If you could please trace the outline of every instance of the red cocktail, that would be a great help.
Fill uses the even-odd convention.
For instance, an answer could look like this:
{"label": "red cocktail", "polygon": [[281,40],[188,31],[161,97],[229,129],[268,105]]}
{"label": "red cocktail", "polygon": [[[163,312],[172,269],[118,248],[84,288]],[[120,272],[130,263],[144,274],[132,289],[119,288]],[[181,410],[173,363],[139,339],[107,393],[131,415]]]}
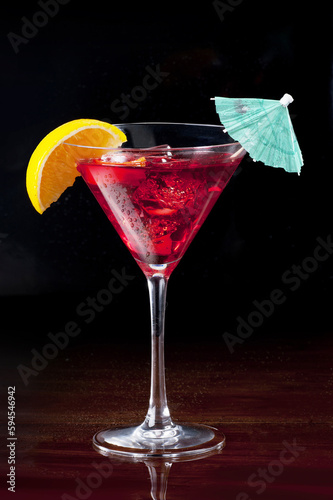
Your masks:
{"label": "red cocktail", "polygon": [[166,274],[170,275],[201,226],[238,165],[240,158],[232,158],[231,154],[225,152],[218,154],[211,148],[204,149],[201,153],[193,157],[193,151],[179,151],[171,153],[170,149],[158,148],[149,151],[137,153],[115,153],[79,165],[78,169],[118,233],[144,272],[149,273],[165,267]]}

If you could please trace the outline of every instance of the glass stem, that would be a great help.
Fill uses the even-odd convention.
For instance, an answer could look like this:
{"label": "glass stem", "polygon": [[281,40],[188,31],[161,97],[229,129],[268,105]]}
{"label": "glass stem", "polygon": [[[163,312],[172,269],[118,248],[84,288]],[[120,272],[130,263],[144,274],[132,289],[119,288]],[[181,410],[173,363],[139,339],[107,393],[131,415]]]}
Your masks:
{"label": "glass stem", "polygon": [[175,426],[171,419],[169,409],[167,403],[165,377],[164,350],[164,330],[166,301],[167,279],[161,274],[158,273],[147,277],[150,301],[151,321],[151,382],[149,406],[145,421],[143,425],[146,430],[159,431],[168,430]]}

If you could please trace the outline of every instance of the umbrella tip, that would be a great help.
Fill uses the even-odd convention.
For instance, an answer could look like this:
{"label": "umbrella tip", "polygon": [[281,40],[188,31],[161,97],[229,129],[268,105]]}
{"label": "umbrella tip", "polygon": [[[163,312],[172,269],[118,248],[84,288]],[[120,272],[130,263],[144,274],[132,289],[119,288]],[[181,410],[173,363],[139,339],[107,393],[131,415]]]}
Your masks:
{"label": "umbrella tip", "polygon": [[293,97],[289,94],[286,93],[280,100],[281,106],[282,104],[285,108],[286,107],[294,101]]}

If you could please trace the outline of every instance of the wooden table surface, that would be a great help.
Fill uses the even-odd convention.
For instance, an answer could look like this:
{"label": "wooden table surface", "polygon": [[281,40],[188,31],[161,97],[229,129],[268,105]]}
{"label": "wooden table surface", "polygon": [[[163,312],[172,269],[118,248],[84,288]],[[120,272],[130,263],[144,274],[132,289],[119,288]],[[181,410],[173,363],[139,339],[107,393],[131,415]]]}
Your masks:
{"label": "wooden table surface", "polygon": [[[175,421],[204,423],[223,429],[228,443],[221,453],[199,460],[172,464],[168,478],[166,499],[254,500],[325,500],[333,499],[333,341],[330,334],[313,335],[302,340],[284,335],[283,340],[270,338],[246,342],[231,355],[223,343],[183,343],[173,340],[166,348],[167,389],[170,408]],[[13,360],[9,359],[2,364],[6,384],[12,376],[16,386],[16,495],[7,491],[3,479],[8,472],[8,451],[4,445],[1,451],[1,498],[15,498],[20,500],[79,499],[137,500],[150,499],[151,481],[147,464],[123,462],[101,456],[92,449],[91,439],[95,432],[110,425],[143,421],[147,407],[149,387],[149,354],[145,346],[125,344],[110,345],[77,345],[65,350],[25,386],[13,370]],[[164,465],[154,463],[157,482]],[[2,385],[3,399],[7,389]]]}

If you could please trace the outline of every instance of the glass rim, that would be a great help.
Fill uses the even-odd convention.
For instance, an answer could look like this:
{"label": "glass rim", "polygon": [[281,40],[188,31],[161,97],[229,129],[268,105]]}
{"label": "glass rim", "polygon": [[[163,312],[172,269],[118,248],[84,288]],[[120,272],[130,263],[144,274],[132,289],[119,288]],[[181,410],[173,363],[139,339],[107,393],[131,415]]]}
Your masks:
{"label": "glass rim", "polygon": [[[98,150],[132,152],[132,153],[145,151],[151,154],[154,150],[161,151],[183,151],[202,150],[200,151],[229,147],[238,145],[242,147],[238,141],[229,142],[222,144],[216,144],[205,146],[195,146],[173,147],[162,144],[150,147],[139,148],[123,147],[120,145],[119,147],[109,146],[98,146],[75,144],[70,143],[65,140],[63,144],[71,147]],[[114,126],[119,128],[134,125],[166,125],[203,127],[219,129],[225,133],[225,127],[222,125],[181,122],[154,122],[148,121],[146,122],[112,123]],[[122,143],[126,145],[126,142]]]}

